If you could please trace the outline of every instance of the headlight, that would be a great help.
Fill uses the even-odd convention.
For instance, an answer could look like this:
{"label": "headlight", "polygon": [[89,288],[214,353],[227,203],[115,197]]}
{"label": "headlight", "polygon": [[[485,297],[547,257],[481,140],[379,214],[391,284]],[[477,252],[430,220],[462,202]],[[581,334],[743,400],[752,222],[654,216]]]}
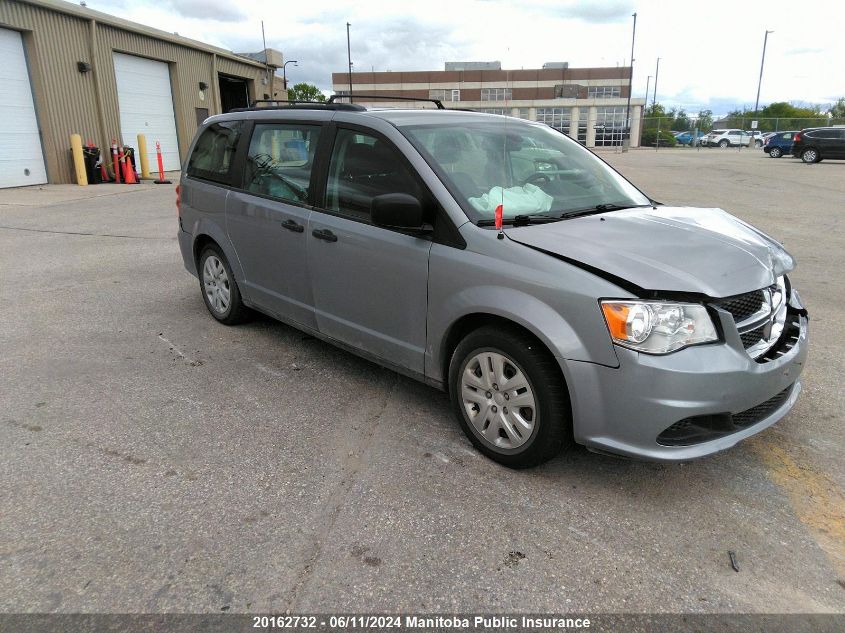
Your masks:
{"label": "headlight", "polygon": [[614,342],[622,346],[642,352],[654,354],[665,354],[690,345],[719,340],[712,320],[703,305],[694,304],[648,301],[625,301],[605,300],[600,303],[611,336]]}

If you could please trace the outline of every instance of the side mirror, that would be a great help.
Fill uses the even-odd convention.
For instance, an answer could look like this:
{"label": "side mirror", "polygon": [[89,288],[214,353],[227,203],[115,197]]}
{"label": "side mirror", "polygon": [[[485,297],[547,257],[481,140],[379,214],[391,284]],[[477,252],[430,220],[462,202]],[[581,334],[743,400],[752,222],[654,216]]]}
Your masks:
{"label": "side mirror", "polygon": [[401,193],[391,193],[377,196],[372,199],[371,206],[371,220],[374,225],[388,228],[413,230],[422,228],[423,222],[423,211],[421,202],[412,195]]}

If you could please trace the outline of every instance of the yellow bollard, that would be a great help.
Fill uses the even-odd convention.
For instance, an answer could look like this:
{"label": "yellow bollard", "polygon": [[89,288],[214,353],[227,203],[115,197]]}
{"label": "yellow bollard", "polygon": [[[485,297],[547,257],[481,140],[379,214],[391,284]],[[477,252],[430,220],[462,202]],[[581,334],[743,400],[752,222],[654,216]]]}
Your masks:
{"label": "yellow bollard", "polygon": [[138,150],[137,155],[139,158],[141,173],[141,179],[151,179],[151,175],[150,175],[145,136],[144,134],[138,134],[137,136]]}
{"label": "yellow bollard", "polygon": [[72,155],[76,174],[77,184],[80,186],[87,186],[88,182],[83,154],[82,141],[80,134],[72,134],[70,138]]}

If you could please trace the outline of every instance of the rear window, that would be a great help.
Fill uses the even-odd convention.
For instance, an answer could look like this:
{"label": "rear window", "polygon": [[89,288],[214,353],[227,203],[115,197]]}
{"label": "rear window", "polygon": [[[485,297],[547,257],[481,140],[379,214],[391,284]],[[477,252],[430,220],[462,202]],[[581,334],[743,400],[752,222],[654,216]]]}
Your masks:
{"label": "rear window", "polygon": [[195,145],[187,166],[187,176],[227,184],[231,182],[232,171],[237,147],[244,121],[225,121],[213,124],[204,130]]}

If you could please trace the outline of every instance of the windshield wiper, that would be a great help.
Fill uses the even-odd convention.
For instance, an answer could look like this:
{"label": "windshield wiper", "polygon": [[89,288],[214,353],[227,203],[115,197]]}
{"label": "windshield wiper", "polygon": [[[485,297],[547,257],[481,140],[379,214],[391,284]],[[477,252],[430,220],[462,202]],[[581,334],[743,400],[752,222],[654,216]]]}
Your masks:
{"label": "windshield wiper", "polygon": [[[550,216],[543,214],[525,214],[519,215],[512,218],[503,218],[503,225],[522,226],[533,224],[539,224],[560,221],[562,217]],[[495,226],[495,219],[482,219],[477,222],[477,226],[481,227],[490,226]]]}
{"label": "windshield wiper", "polygon": [[566,219],[601,213],[611,211],[623,210],[627,209],[638,208],[652,207],[652,204],[632,205],[622,205],[611,203],[607,203],[585,208],[568,211],[561,214],[560,218]]}

